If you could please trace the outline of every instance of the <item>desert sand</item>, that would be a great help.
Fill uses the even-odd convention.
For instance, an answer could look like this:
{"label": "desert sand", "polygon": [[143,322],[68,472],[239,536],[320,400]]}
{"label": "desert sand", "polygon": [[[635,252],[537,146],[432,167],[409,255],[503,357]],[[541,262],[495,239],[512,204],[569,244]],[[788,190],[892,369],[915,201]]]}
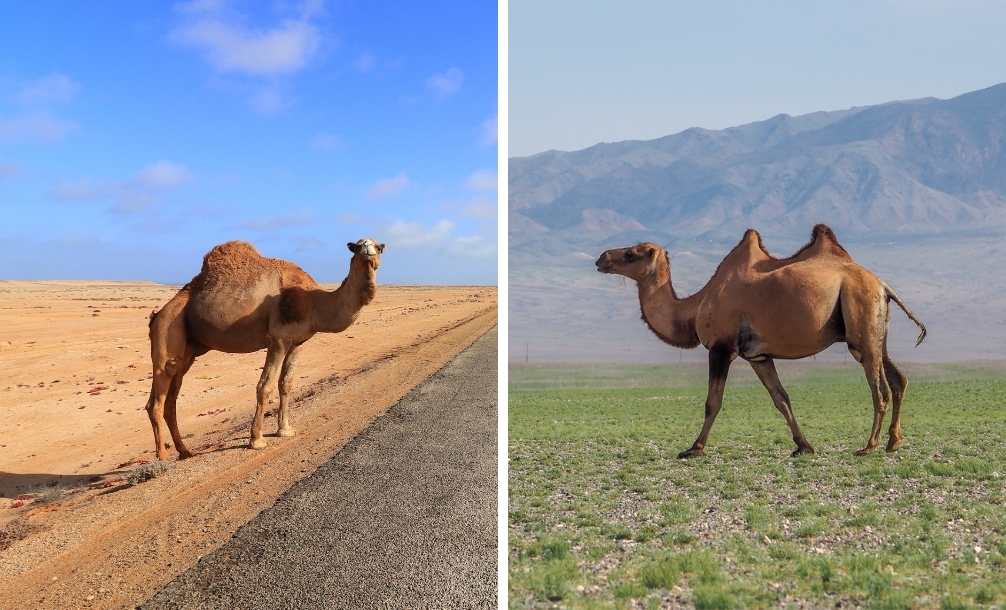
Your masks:
{"label": "desert sand", "polygon": [[[269,447],[264,452],[245,449],[264,352],[240,355],[211,352],[199,358],[187,376],[178,401],[180,429],[199,456],[176,464],[161,477],[130,487],[129,472],[154,458],[152,434],[144,407],[151,387],[147,317],[178,289],[153,283],[0,281],[0,560],[0,607],[117,607],[133,605],[221,542],[300,478],[310,473],[406,392],[441,367],[496,323],[496,288],[379,286],[377,298],[346,333],[314,336],[299,358],[292,415],[299,436],[288,440],[268,435]],[[276,431],[271,417],[265,423],[270,435]]]}

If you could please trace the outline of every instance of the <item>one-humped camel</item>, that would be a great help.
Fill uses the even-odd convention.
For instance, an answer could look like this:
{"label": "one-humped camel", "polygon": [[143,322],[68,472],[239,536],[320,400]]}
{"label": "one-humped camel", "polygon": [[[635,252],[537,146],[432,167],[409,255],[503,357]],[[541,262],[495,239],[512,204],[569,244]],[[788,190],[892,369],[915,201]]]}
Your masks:
{"label": "one-humped camel", "polygon": [[693,445],[678,455],[679,459],[702,455],[711,428],[720,409],[730,363],[738,356],[749,362],[789,426],[797,448],[792,455],[815,452],[799,428],[787,394],[778,377],[773,359],[796,359],[814,355],[836,342],[846,342],[853,357],[863,366],[874,403],[874,422],[868,441],[856,454],[863,455],[877,447],[887,405],[893,405],[887,451],[896,451],[902,442],[900,411],[908,379],[891,361],[887,349],[888,304],[893,300],[920,329],[916,346],[926,337],[926,328],[889,286],[850,257],[827,225],[816,225],[810,242],[790,258],[776,259],[767,253],[757,232],[750,229],[723,260],[705,287],[689,297],[679,299],[671,283],[670,261],[666,250],[651,242],[604,252],[595,263],[599,272],[620,274],[636,281],[643,320],[660,339],[676,347],[693,348],[701,344],[709,350],[709,376],[704,425]]}
{"label": "one-humped camel", "polygon": [[353,323],[361,309],[373,300],[376,290],[376,275],[385,246],[368,238],[346,244],[353,254],[348,275],[336,291],[322,290],[311,276],[293,263],[261,256],[250,243],[233,241],[216,246],[205,255],[201,271],[162,308],[151,316],[149,331],[153,369],[152,387],[147,407],[159,460],[167,459],[170,446],[163,439],[162,424],[166,423],[180,458],[192,457],[178,429],[176,402],[183,378],[197,357],[211,350],[233,353],[247,353],[267,348],[266,362],[257,386],[257,400],[249,447],[257,450],[267,446],[262,434],[264,411],[278,377],[279,398],[278,437],[294,436],[289,416],[288,403],[292,382],[291,369],[302,344],[318,332],[341,332]]}

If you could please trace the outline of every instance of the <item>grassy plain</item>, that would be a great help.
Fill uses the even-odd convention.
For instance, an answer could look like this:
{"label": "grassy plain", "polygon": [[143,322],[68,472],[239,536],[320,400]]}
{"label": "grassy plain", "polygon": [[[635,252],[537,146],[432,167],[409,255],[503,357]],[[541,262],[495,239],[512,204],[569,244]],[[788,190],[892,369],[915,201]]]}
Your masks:
{"label": "grassy plain", "polygon": [[861,371],[853,366],[780,363],[779,367],[804,433],[818,454],[791,460],[792,443],[786,425],[753,375],[738,361],[704,458],[682,461],[675,454],[689,446],[701,425],[705,388],[704,368],[693,366],[591,366],[511,367],[509,413],[510,607],[515,608],[870,608],[877,609],[1006,607],[1006,369],[1000,364],[904,366],[910,378],[903,418],[905,441],[899,453],[853,457],[870,430],[872,405]]}

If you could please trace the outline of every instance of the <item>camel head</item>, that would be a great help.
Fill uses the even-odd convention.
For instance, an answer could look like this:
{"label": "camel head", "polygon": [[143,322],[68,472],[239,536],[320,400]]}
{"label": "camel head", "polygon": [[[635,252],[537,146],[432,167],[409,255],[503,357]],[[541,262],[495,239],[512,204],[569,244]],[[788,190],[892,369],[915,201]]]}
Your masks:
{"label": "camel head", "polygon": [[383,252],[385,248],[385,244],[374,241],[375,240],[365,238],[357,241],[347,243],[348,248],[354,255],[350,265],[359,264],[367,264],[375,271],[379,268],[380,262],[380,256]]}
{"label": "camel head", "polygon": [[655,273],[661,260],[666,261],[667,257],[666,251],[660,246],[651,242],[644,242],[634,246],[625,248],[611,249],[602,253],[595,263],[598,271],[604,273],[619,274],[634,280],[638,281]]}

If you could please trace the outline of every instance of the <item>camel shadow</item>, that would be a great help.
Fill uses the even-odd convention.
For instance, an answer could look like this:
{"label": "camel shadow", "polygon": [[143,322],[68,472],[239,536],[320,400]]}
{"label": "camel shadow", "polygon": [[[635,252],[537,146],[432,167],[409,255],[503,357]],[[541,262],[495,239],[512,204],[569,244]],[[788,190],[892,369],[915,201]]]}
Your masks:
{"label": "camel shadow", "polygon": [[58,490],[77,489],[100,481],[104,478],[115,473],[89,474],[73,475],[37,473],[13,473],[0,471],[0,498],[8,498],[13,499],[20,495]]}

